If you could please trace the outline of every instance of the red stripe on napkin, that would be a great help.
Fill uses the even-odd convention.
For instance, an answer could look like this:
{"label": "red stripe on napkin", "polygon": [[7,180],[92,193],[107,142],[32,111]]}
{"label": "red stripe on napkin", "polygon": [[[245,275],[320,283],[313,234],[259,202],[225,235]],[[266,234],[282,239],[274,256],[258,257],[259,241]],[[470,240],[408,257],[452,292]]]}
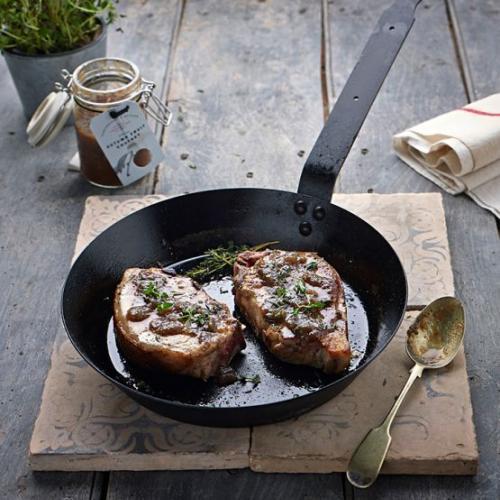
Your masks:
{"label": "red stripe on napkin", "polygon": [[500,117],[500,113],[492,113],[475,109],[473,108],[461,108],[462,111],[470,112],[471,113],[480,115],[496,117]]}

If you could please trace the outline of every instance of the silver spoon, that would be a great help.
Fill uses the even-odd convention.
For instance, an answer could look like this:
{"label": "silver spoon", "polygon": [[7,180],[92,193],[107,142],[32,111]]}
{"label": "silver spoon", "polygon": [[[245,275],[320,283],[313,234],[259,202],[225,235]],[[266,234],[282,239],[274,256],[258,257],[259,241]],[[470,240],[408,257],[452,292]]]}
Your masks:
{"label": "silver spoon", "polygon": [[391,442],[390,428],[396,414],[404,399],[417,377],[421,377],[425,368],[433,369],[441,368],[449,364],[455,357],[463,341],[465,326],[464,310],[460,301],[452,297],[442,297],[429,304],[418,316],[408,330],[406,349],[408,355],[415,363],[410,372],[409,379],[382,424],[368,432],[355,451],[349,463],[347,470],[347,477],[351,484],[360,488],[366,488],[372,485],[378,476]]}

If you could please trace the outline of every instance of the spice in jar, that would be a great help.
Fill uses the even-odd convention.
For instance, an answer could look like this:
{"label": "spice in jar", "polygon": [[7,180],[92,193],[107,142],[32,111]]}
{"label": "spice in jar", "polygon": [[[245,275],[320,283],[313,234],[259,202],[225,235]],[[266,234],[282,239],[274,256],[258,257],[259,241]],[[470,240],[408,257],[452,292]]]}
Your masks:
{"label": "spice in jar", "polygon": [[138,69],[133,63],[119,59],[103,58],[90,61],[79,66],[74,72],[70,87],[75,102],[74,113],[75,124],[80,160],[81,172],[90,183],[103,187],[120,187],[121,183],[112,167],[103,152],[90,128],[90,121],[100,113],[121,103],[130,100],[139,100],[142,94],[142,81]]}

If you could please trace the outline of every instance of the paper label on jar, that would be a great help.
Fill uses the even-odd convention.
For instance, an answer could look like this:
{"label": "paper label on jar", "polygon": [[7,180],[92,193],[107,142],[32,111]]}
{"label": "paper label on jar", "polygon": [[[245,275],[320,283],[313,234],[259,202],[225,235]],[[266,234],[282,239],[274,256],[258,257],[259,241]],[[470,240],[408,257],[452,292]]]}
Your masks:
{"label": "paper label on jar", "polygon": [[153,171],[164,157],[163,153],[157,139],[148,125],[144,112],[136,102],[130,101],[110,109],[93,118],[90,122],[90,128],[95,136],[98,143],[121,183],[125,186],[130,184]]}

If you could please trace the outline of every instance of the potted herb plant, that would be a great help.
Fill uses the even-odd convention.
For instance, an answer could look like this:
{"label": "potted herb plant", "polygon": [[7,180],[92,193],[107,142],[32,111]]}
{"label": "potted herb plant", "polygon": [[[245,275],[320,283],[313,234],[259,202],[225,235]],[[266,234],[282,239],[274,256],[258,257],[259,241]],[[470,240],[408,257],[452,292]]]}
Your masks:
{"label": "potted herb plant", "polygon": [[54,82],[61,80],[61,70],[66,69],[71,72],[79,65],[88,60],[106,55],[106,26],[116,18],[116,8],[113,0],[0,0],[0,46],[21,100],[26,117],[30,117],[47,94],[54,90]]}

